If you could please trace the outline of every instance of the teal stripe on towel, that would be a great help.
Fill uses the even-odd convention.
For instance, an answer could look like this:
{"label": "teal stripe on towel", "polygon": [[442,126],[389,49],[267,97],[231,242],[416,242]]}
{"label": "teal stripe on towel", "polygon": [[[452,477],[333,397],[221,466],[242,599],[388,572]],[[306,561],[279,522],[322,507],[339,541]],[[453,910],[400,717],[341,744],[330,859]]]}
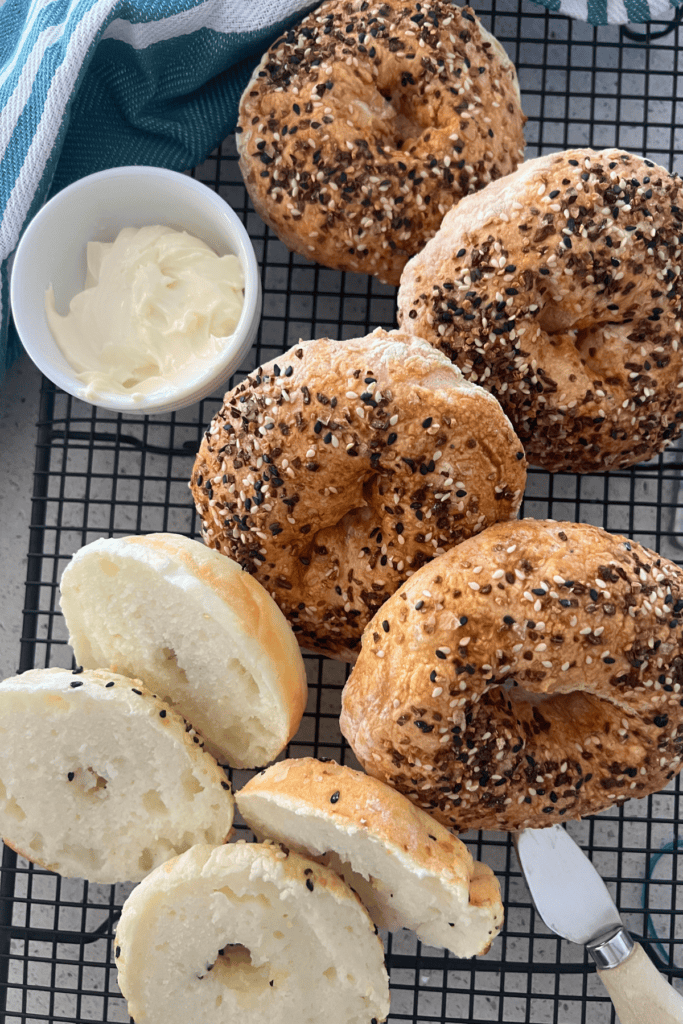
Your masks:
{"label": "teal stripe on towel", "polygon": [[587,18],[588,22],[594,25],[602,25],[607,24],[607,0],[588,0],[587,11]]}
{"label": "teal stripe on towel", "polygon": [[648,22],[651,18],[651,12],[647,0],[623,0],[627,11],[629,22],[634,23],[643,23]]}

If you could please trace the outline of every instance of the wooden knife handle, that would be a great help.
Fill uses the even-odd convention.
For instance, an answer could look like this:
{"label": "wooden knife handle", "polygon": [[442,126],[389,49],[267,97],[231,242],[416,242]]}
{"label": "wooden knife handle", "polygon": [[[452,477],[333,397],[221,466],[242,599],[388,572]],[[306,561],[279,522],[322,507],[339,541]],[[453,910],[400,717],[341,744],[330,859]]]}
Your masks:
{"label": "wooden knife handle", "polygon": [[683,1024],[683,999],[659,972],[640,945],[636,943],[632,951],[622,963],[610,969],[598,970],[598,974],[613,1003],[621,1024]]}

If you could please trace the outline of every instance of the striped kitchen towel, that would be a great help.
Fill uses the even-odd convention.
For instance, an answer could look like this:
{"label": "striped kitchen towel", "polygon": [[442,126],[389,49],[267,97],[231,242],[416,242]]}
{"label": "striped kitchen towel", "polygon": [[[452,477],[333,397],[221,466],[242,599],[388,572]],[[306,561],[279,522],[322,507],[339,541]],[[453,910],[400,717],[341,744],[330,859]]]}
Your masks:
{"label": "striped kitchen towel", "polygon": [[669,20],[674,10],[681,4],[683,0],[534,0],[551,11],[596,25],[635,23],[642,23],[658,20]]}
{"label": "striped kitchen towel", "polygon": [[316,3],[312,0],[0,0],[0,379],[21,349],[14,329],[9,331],[8,293],[11,256],[27,223],[49,196],[71,182],[97,170],[129,164],[148,164],[183,170],[199,164],[235,126],[238,100],[254,66],[276,36]]}
{"label": "striped kitchen towel", "polygon": [[[8,286],[11,256],[27,223],[49,196],[71,182],[97,170],[124,164],[154,164],[182,171],[199,163],[234,128],[239,97],[255,64],[277,35],[320,0],[0,0],[0,378],[21,349],[15,332],[9,332]],[[549,8],[596,24],[665,17],[681,0],[535,0]],[[514,8],[523,0],[506,0]]]}

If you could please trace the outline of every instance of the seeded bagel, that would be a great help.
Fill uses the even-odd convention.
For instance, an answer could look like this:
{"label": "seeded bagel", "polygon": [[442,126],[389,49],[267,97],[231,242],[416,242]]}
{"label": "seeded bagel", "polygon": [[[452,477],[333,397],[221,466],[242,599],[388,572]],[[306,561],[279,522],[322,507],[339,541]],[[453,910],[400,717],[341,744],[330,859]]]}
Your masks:
{"label": "seeded bagel", "polygon": [[151,873],[126,899],[116,933],[115,953],[120,989],[137,1024],[299,1024],[369,1024],[384,1021],[389,1009],[389,992],[382,945],[364,908],[348,887],[329,869],[274,845],[239,842],[214,848],[200,844]]}
{"label": "seeded bagel", "polygon": [[359,896],[377,926],[391,930],[412,929],[424,944],[446,947],[458,957],[469,957],[486,952],[502,926],[503,914],[498,884],[490,868],[474,859],[465,845],[435,820],[390,787],[372,777],[332,761],[306,758],[280,761],[251,779],[236,795],[240,813],[257,836],[274,839],[304,855],[314,857],[333,868]]}
{"label": "seeded bagel", "polygon": [[499,43],[482,26],[472,10],[440,0],[327,0],[275,43],[262,59],[241,99],[237,137],[242,175],[257,212],[289,248],[330,267],[372,274],[397,285],[405,262],[435,233],[444,214],[465,195],[514,170],[524,155],[524,120],[514,66]]}
{"label": "seeded bagel", "polygon": [[680,771],[683,746],[682,680],[683,569],[638,544],[589,525],[529,520],[497,524],[423,567],[387,602],[365,631],[361,654],[344,690],[341,730],[369,774],[390,783],[450,828],[518,829],[543,826],[593,813],[660,790]]}
{"label": "seeded bagel", "polygon": [[224,772],[203,748],[195,730],[163,701],[150,693],[139,681],[100,671],[52,669],[31,670],[0,683],[0,836],[22,856],[58,874],[103,883],[138,881],[155,867],[198,842],[223,843],[230,834],[235,800]]}
{"label": "seeded bagel", "polygon": [[650,459],[679,435],[683,426],[683,289],[679,257],[683,240],[683,182],[652,162],[619,150],[579,149],[529,160],[513,174],[494,183],[447,214],[437,235],[405,268],[399,293],[399,322],[403,330],[424,337],[451,357],[469,380],[483,384],[501,401],[524,445],[529,461],[553,471],[590,472],[622,468]]}
{"label": "seeded bagel", "polygon": [[448,358],[420,339],[379,329],[367,337],[345,341],[324,339],[302,343],[254,372],[228,394],[203,439],[190,482],[206,543],[241,563],[274,596],[302,646],[350,661],[356,657],[362,631],[376,609],[424,562],[495,521],[516,517],[525,485],[526,467],[523,451],[499,405],[485,389],[467,383]]}

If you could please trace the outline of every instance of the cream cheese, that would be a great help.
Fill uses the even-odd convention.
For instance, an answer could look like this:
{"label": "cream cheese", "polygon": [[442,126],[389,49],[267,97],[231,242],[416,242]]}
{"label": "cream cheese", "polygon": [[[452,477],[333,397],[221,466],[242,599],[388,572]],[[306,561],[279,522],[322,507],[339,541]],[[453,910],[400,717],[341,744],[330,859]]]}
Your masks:
{"label": "cream cheese", "polygon": [[84,290],[72,298],[67,315],[57,313],[52,285],[45,294],[45,306],[49,327],[62,353],[86,387],[84,397],[91,401],[122,394],[141,400],[164,387],[181,373],[184,384],[190,376],[200,376],[219,354],[237,326],[244,301],[244,279],[240,262],[235,255],[217,256],[206,243],[188,234],[161,225],[122,229],[113,243],[89,242],[87,248],[87,272]]}

